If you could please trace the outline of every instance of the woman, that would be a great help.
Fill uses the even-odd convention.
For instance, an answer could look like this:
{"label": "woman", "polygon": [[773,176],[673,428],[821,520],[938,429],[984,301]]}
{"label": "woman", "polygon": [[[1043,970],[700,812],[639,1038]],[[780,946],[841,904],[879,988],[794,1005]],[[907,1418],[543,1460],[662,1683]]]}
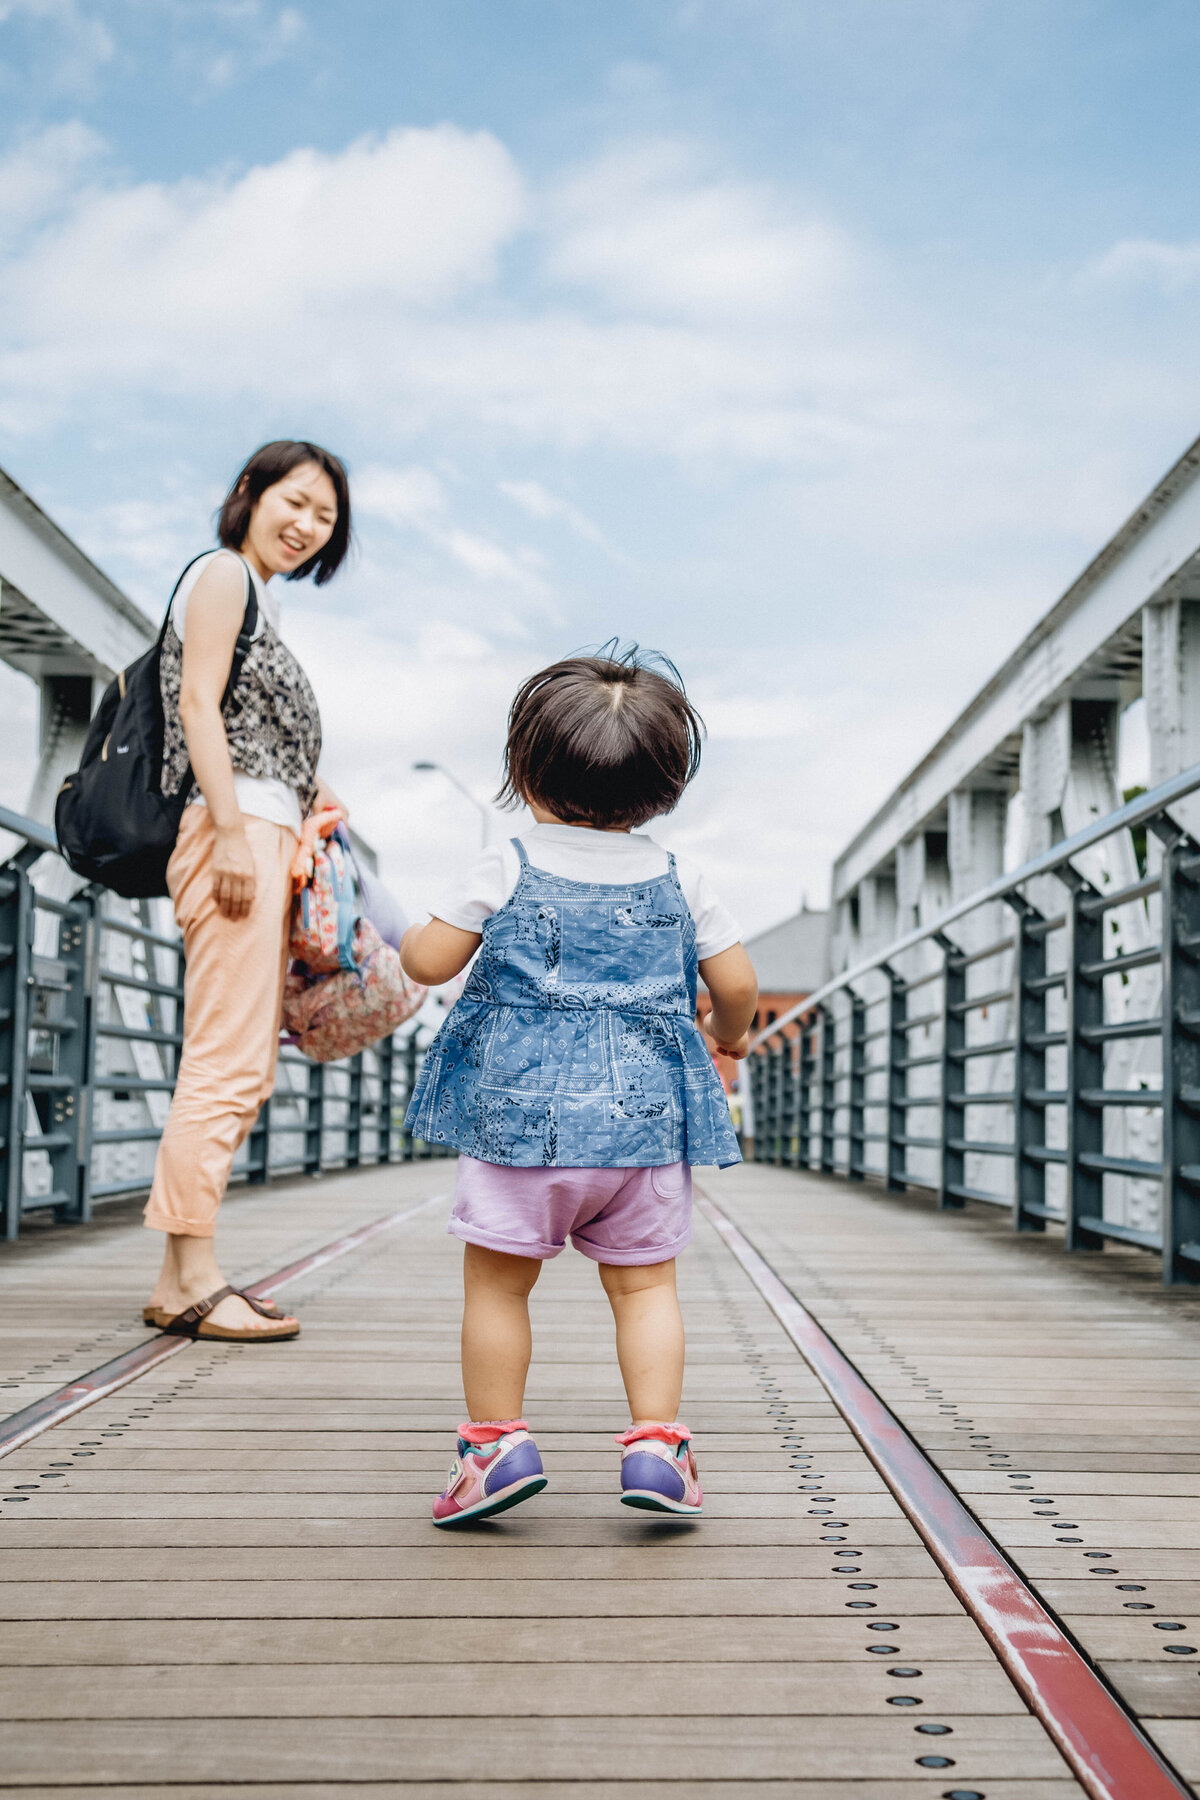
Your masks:
{"label": "woman", "polygon": [[[219,548],[189,566],[176,591],[163,644],[160,677],[165,723],[162,787],[168,795],[195,781],[168,869],[168,885],[186,950],[183,1044],[171,1108],[160,1145],[144,1223],[167,1234],[163,1265],[144,1317],[148,1322],[195,1336],[254,1342],[296,1336],[299,1322],[228,1287],[215,1256],[213,1234],[233,1160],[273,1086],[287,950],[291,865],[305,812],[341,803],[316,774],[322,734],[317,704],[303,670],[279,637],[279,599],[266,585],[274,575],[327,583],[344,559],[351,538],[347,473],[337,458],[310,442],[277,441],[258,449],[235,480],[218,517]],[[222,706],[237,639],[247,613],[247,571],[258,612],[252,640],[233,691]]]}

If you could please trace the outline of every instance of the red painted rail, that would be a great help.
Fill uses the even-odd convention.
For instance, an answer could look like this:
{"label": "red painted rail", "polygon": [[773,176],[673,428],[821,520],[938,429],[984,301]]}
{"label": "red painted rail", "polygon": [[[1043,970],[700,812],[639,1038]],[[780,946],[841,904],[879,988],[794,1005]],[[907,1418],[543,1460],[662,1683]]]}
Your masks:
{"label": "red painted rail", "polygon": [[722,1210],[706,1196],[698,1204],[802,1354],[925,1543],[948,1582],[981,1629],[1015,1687],[1044,1726],[1091,1800],[1178,1800],[1191,1794],[1006,1556],[843,1352]]}
{"label": "red painted rail", "polygon": [[[9,1454],[42,1433],[120,1389],[190,1346],[194,1339],[158,1334],[0,1422],[0,1457]],[[439,1194],[373,1221],[248,1286],[246,1291],[258,1298],[267,1298],[289,1284],[356,1249],[446,1197]]]}

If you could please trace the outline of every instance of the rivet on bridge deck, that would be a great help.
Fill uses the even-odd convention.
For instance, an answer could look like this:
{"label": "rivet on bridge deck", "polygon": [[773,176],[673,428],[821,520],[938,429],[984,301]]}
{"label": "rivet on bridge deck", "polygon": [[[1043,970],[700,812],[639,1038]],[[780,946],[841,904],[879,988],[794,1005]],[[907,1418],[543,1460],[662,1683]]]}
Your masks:
{"label": "rivet on bridge deck", "polygon": [[[550,1268],[533,1302],[540,1347],[529,1399],[551,1486],[523,1512],[447,1544],[426,1521],[459,1399],[451,1321],[458,1253],[443,1229],[451,1165],[426,1159],[398,1128],[419,1045],[409,1037],[313,1084],[286,1071],[227,1212],[234,1276],[286,1294],[305,1319],[300,1340],[264,1352],[180,1342],[163,1358],[137,1319],[147,1253],[136,1213],[170,1085],[180,997],[174,931],[160,914],[74,889],[44,832],[48,798],[92,697],[60,683],[94,681],[140,647],[129,605],[17,489],[0,494],[0,652],[44,682],[43,764],[29,799],[0,817],[20,843],[0,873],[0,1160],[9,1242],[0,1259],[0,1781],[14,1795],[321,1794],[616,1796],[983,1796],[987,1800],[1187,1794],[1200,1772],[1200,820],[1200,448],[1193,448],[837,861],[829,980],[761,1036],[743,1106],[748,1165],[702,1179],[706,1197],[681,1275],[693,1342],[685,1409],[704,1459],[706,1519],[680,1527],[632,1519],[615,1505],[613,1430],[624,1422],[594,1270],[570,1256]],[[1149,790],[1122,805],[1120,733],[1140,699],[1150,750]]]}

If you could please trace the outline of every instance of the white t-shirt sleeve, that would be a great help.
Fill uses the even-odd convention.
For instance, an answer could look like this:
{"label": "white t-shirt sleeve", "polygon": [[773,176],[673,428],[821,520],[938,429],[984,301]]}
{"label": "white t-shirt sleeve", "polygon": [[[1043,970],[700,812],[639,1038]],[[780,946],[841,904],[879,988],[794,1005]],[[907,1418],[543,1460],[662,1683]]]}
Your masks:
{"label": "white t-shirt sleeve", "polygon": [[676,866],[682,888],[695,924],[697,957],[702,960],[720,953],[741,941],[741,930],[733,916],[699,869],[688,861],[677,857]]}
{"label": "white t-shirt sleeve", "polygon": [[513,892],[519,875],[519,860],[511,842],[489,845],[456,882],[444,889],[431,909],[432,916],[465,931],[481,933],[483,921],[501,908]]}

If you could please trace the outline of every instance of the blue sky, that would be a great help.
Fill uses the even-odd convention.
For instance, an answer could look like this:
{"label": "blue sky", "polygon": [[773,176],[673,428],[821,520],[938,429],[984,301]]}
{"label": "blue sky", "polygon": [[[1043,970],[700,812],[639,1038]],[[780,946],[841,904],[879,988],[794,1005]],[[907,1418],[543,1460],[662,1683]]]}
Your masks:
{"label": "blue sky", "polygon": [[[660,836],[704,860],[751,932],[825,891],[829,859],[1200,427],[1200,216],[1194,93],[1200,17],[1195,1],[955,0],[605,0],[286,5],[247,0],[0,0],[0,459],[152,613],[206,535],[223,484],[252,445],[271,435],[317,436],[347,457],[355,479],[359,548],[353,569],[322,594],[289,589],[286,627],[312,669],[325,714],[328,768],[409,904],[422,905],[475,840],[471,810],[411,761],[443,758],[483,796],[495,784],[507,697],[531,667],[585,644],[632,636],[675,657],[710,722],[710,742],[698,784]],[[5,797],[19,798],[34,734],[29,690],[6,672],[0,690],[12,726],[0,751]]]}

